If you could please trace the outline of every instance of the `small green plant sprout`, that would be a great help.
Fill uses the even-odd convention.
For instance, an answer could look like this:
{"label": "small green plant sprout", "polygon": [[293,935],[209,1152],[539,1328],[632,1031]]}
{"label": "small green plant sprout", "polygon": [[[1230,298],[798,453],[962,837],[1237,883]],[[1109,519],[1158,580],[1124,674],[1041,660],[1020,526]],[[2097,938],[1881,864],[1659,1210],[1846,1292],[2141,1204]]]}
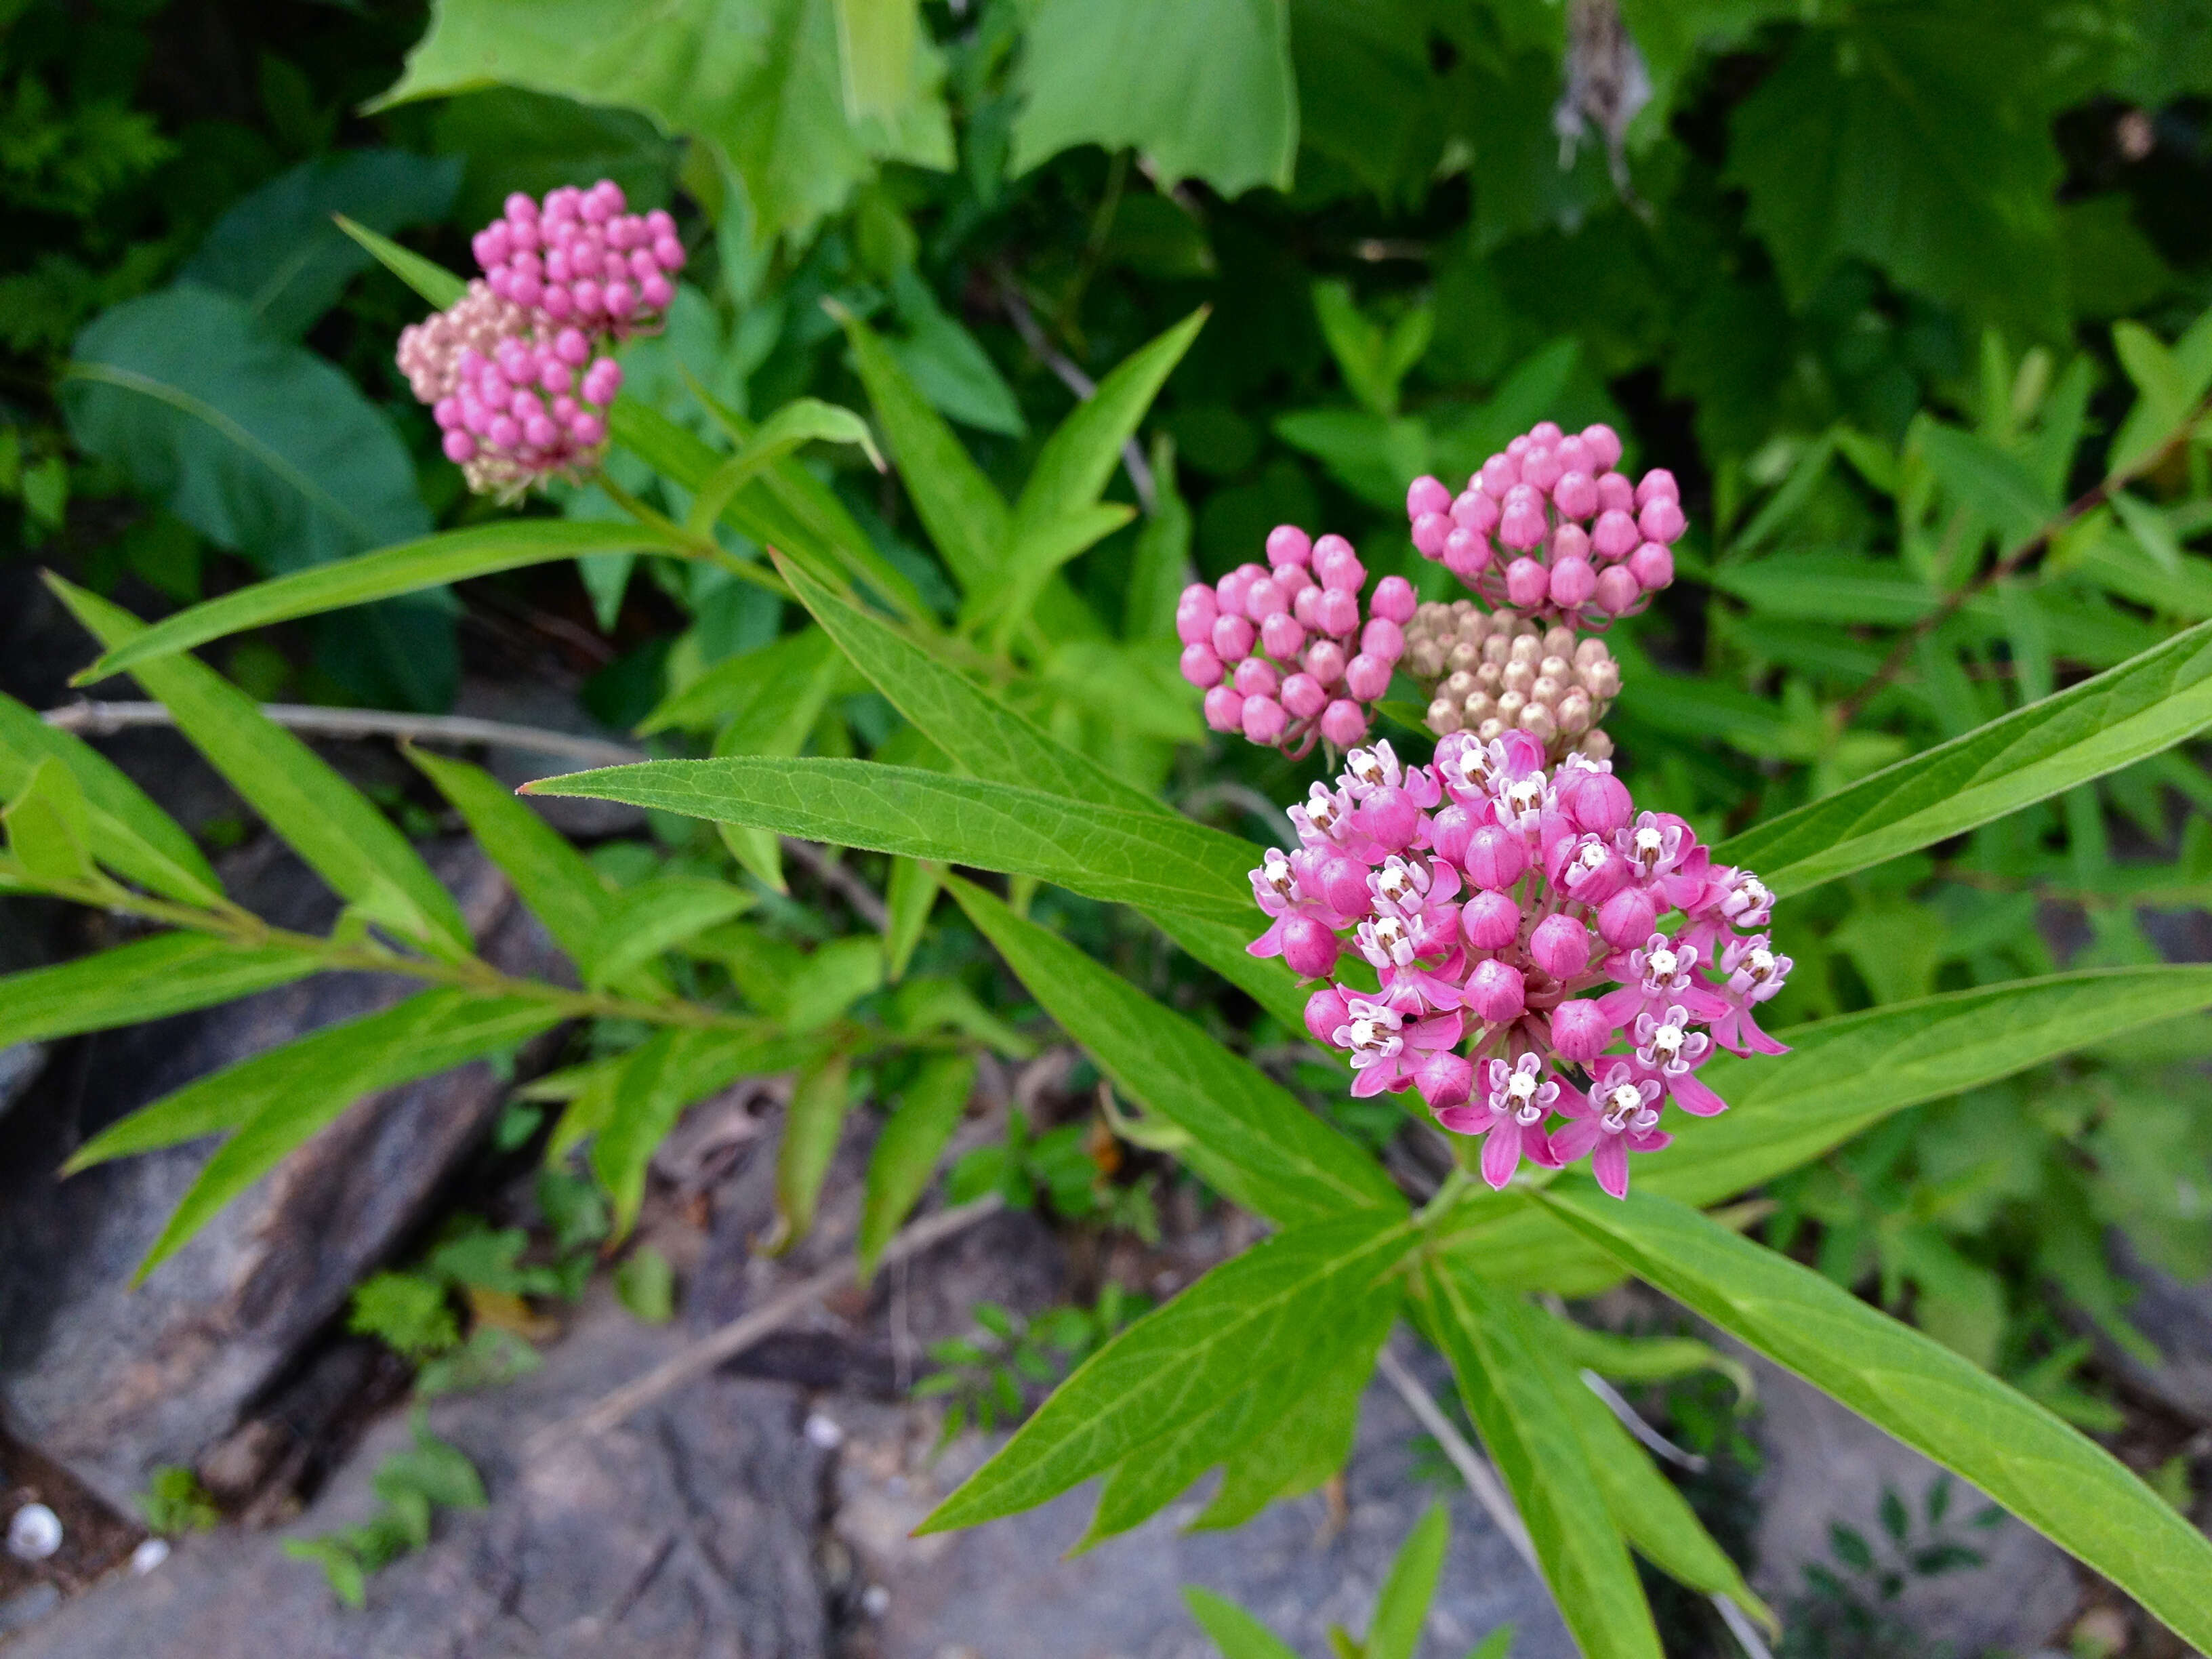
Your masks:
{"label": "small green plant sprout", "polygon": [[[1380,1592],[1365,1636],[1357,1638],[1338,1626],[1329,1630],[1330,1659],[1413,1659],[1437,1584],[1449,1540],[1449,1512],[1436,1503],[1421,1517],[1400,1548]],[[1294,1650],[1235,1603],[1198,1586],[1185,1586],[1182,1595],[1191,1612],[1224,1659],[1299,1659]],[[1490,1632],[1467,1659],[1508,1659],[1514,1630],[1507,1625]]]}
{"label": "small green plant sprout", "polygon": [[625,1308],[641,1322],[656,1325],[667,1323],[674,1316],[674,1272],[666,1257],[659,1250],[646,1245],[636,1249],[619,1265],[615,1273],[615,1291]]}
{"label": "small green plant sprout", "polygon": [[978,1303],[970,1311],[976,1328],[969,1336],[933,1343],[927,1352],[940,1369],[921,1378],[911,1390],[914,1398],[950,1398],[939,1445],[943,1446],[971,1425],[988,1432],[1026,1415],[1024,1384],[1052,1385],[1151,1306],[1150,1299],[1109,1281],[1093,1307],[1062,1306],[1027,1319],[991,1302]]}
{"label": "small green plant sprout", "polygon": [[137,1502],[149,1531],[159,1536],[172,1537],[216,1528],[222,1519],[216,1504],[191,1468],[178,1465],[157,1467]]}
{"label": "small green plant sprout", "polygon": [[428,1546],[436,1510],[483,1510],[488,1502],[477,1470],[465,1455],[430,1431],[426,1410],[418,1405],[413,1418],[414,1446],[389,1455],[374,1474],[373,1486],[381,1507],[367,1522],[311,1538],[287,1540],[283,1551],[294,1558],[321,1565],[335,1595],[345,1606],[358,1608],[365,1605],[368,1577],[402,1555]]}
{"label": "small green plant sprout", "polygon": [[1880,1535],[1874,1539],[1841,1522],[1832,1522],[1828,1535],[1833,1567],[1814,1562],[1805,1566],[1808,1590],[1785,1615],[1786,1636],[1778,1653],[1784,1659],[1898,1659],[1928,1654],[1927,1640],[1899,1618],[1897,1603],[1912,1583],[1983,1565],[1987,1558],[1967,1540],[1967,1531],[1984,1532],[2003,1522],[2003,1510],[1990,1504],[1962,1522],[1950,1513],[1955,1489],[1950,1475],[1940,1474],[1929,1483],[1917,1518],[1895,1489],[1885,1487],[1878,1508]]}

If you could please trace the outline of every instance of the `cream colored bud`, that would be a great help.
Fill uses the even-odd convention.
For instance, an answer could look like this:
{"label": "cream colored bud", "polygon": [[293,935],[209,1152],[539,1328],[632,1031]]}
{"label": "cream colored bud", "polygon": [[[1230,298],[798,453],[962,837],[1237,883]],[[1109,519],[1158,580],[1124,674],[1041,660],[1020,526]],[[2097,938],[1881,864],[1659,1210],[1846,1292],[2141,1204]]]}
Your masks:
{"label": "cream colored bud", "polygon": [[1472,727],[1494,716],[1498,709],[1496,700],[1486,692],[1478,690],[1469,694],[1465,699],[1462,705],[1466,725]]}
{"label": "cream colored bud", "polygon": [[1539,674],[1528,689],[1528,694],[1533,700],[1554,706],[1569,687],[1559,678],[1548,674]]}
{"label": "cream colored bud", "polygon": [[1443,655],[1443,663],[1447,669],[1454,672],[1473,669],[1481,659],[1480,647],[1461,641],[1451,645]]}
{"label": "cream colored bud", "polygon": [[1572,629],[1566,627],[1555,625],[1543,635],[1543,643],[1548,655],[1565,658],[1571,655],[1575,648],[1575,635]]}
{"label": "cream colored bud", "polygon": [[1444,651],[1437,641],[1427,638],[1409,644],[1407,659],[1412,672],[1418,679],[1434,680],[1445,672]]}
{"label": "cream colored bud", "polygon": [[1534,665],[1543,655],[1540,643],[1531,635],[1520,635],[1512,641],[1509,653],[1509,660],[1514,663]]}
{"label": "cream colored bud", "polygon": [[1621,681],[1618,663],[1608,659],[1601,662],[1583,665],[1579,675],[1581,683],[1595,702],[1609,702],[1619,695]]}
{"label": "cream colored bud", "polygon": [[1483,720],[1476,729],[1477,736],[1481,742],[1487,743],[1502,737],[1507,728],[1504,720],[1496,715]]}
{"label": "cream colored bud", "polygon": [[1582,738],[1577,748],[1577,751],[1593,760],[1608,760],[1614,752],[1613,744],[1608,735],[1601,730],[1593,730]]}
{"label": "cream colored bud", "polygon": [[1413,624],[1430,634],[1440,634],[1450,628],[1454,620],[1451,606],[1443,602],[1430,601],[1418,606]]}
{"label": "cream colored bud", "polygon": [[1517,721],[1521,711],[1527,704],[1527,699],[1523,694],[1518,691],[1509,690],[1499,696],[1497,705],[1498,718],[1510,724]]}
{"label": "cream colored bud", "polygon": [[1440,737],[1450,734],[1461,729],[1462,719],[1459,706],[1449,698],[1439,697],[1429,705],[1425,722],[1429,729]]}
{"label": "cream colored bud", "polygon": [[1565,684],[1574,679],[1573,666],[1570,660],[1556,653],[1553,653],[1545,656],[1537,665],[1540,675],[1551,678]]}
{"label": "cream colored bud", "polygon": [[1478,683],[1474,673],[1465,671],[1453,672],[1445,679],[1439,689],[1441,695],[1462,701],[1478,689]]}
{"label": "cream colored bud", "polygon": [[1521,711],[1518,720],[1519,727],[1547,744],[1558,734],[1558,726],[1552,708],[1540,702],[1532,702]]}
{"label": "cream colored bud", "polygon": [[1482,642],[1481,650],[1485,661],[1501,665],[1509,659],[1511,643],[1510,638],[1501,633],[1494,633]]}
{"label": "cream colored bud", "polygon": [[1504,669],[1498,663],[1486,660],[1474,671],[1476,680],[1484,689],[1494,694],[1502,688]]}
{"label": "cream colored bud", "polygon": [[1573,658],[1579,666],[1589,666],[1595,663],[1608,659],[1610,654],[1602,638],[1593,637],[1581,641],[1574,648]]}
{"label": "cream colored bud", "polygon": [[1534,666],[1524,661],[1513,661],[1507,664],[1503,671],[1503,683],[1507,689],[1526,694],[1529,692],[1537,677]]}
{"label": "cream colored bud", "polygon": [[1579,690],[1567,691],[1557,702],[1555,708],[1560,731],[1571,737],[1578,736],[1589,728],[1593,714],[1592,705],[1586,693]]}

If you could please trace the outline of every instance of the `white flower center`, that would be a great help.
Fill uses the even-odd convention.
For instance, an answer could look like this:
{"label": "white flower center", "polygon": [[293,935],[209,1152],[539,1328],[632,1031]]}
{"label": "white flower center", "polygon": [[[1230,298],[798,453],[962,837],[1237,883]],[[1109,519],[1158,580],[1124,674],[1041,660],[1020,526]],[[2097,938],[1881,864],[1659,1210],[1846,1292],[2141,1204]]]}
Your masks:
{"label": "white flower center", "polygon": [[1578,856],[1578,862],[1585,871],[1595,872],[1601,868],[1606,861],[1607,854],[1602,846],[1594,842],[1584,846]]}
{"label": "white flower center", "polygon": [[1670,1061],[1678,1056],[1685,1041],[1686,1034],[1681,1028],[1672,1024],[1664,1024],[1656,1028],[1651,1038],[1651,1047],[1654,1053]]}
{"label": "white flower center", "polygon": [[1655,828],[1646,827],[1637,830],[1635,836],[1635,847],[1639,856],[1648,859],[1656,859],[1662,849],[1662,834]]}
{"label": "white flower center", "polygon": [[1508,1097],[1516,1106],[1528,1104],[1533,1098],[1537,1090],[1537,1082],[1534,1077],[1526,1073],[1516,1072],[1508,1079],[1505,1091]]}
{"label": "white flower center", "polygon": [[1664,981],[1672,980],[1679,970],[1679,959],[1672,950],[1663,948],[1650,952],[1647,959],[1650,975],[1655,981]]}
{"label": "white flower center", "polygon": [[1748,957],[1748,967],[1753,981],[1762,981],[1772,975],[1776,970],[1776,960],[1771,951],[1763,948],[1753,951]]}
{"label": "white flower center", "polygon": [[1367,1018],[1357,1018],[1351,1023],[1350,1030],[1352,1046],[1357,1048],[1378,1048],[1384,1045],[1388,1034],[1378,1022]]}
{"label": "white flower center", "polygon": [[1293,886],[1292,872],[1285,859],[1272,851],[1263,861],[1263,879],[1282,896],[1286,899],[1291,896]]}
{"label": "white flower center", "polygon": [[1543,785],[1540,777],[1530,777],[1516,781],[1508,786],[1505,798],[1516,812],[1524,814],[1535,811],[1541,804]]}
{"label": "white flower center", "polygon": [[1407,872],[1401,868],[1392,868],[1385,871],[1378,878],[1377,886],[1382,896],[1395,902],[1401,902],[1413,893],[1413,884]]}
{"label": "white flower center", "polygon": [[1618,1086],[1611,1092],[1607,1116],[1616,1124],[1625,1122],[1641,1109],[1644,1102],[1639,1090],[1633,1085],[1625,1084]]}

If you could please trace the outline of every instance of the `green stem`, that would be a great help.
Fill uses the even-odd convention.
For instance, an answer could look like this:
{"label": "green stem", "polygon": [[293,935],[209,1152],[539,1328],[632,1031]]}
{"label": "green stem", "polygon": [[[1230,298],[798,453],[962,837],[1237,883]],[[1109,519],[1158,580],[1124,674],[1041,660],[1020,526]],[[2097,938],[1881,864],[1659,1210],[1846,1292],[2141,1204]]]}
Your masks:
{"label": "green stem", "polygon": [[754,562],[735,556],[709,535],[698,535],[643,502],[603,471],[593,480],[609,498],[641,523],[660,533],[668,541],[671,553],[714,565],[738,579],[788,600],[794,596],[781,580]]}

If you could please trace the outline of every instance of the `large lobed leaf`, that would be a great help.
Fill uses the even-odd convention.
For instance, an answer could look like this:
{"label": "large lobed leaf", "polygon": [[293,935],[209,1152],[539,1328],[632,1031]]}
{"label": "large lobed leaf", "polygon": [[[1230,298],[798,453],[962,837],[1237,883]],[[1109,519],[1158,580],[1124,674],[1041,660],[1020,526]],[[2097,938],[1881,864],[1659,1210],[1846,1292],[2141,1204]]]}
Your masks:
{"label": "large lobed leaf", "polygon": [[1578,1177],[1547,1188],[1539,1201],[1648,1281],[1978,1487],[2128,1593],[2194,1646],[2212,1646],[2212,1541],[2107,1453],[2052,1414],[1936,1342],[1873,1309],[1812,1270],[1732,1233],[1675,1200],[1643,1191],[1615,1201]]}
{"label": "large lobed leaf", "polygon": [[2055,696],[2027,705],[1966,734],[1734,836],[1713,850],[1716,860],[1753,868],[1778,895],[1794,893],[1957,835],[2171,747],[2212,725],[2212,624],[2205,623]]}

